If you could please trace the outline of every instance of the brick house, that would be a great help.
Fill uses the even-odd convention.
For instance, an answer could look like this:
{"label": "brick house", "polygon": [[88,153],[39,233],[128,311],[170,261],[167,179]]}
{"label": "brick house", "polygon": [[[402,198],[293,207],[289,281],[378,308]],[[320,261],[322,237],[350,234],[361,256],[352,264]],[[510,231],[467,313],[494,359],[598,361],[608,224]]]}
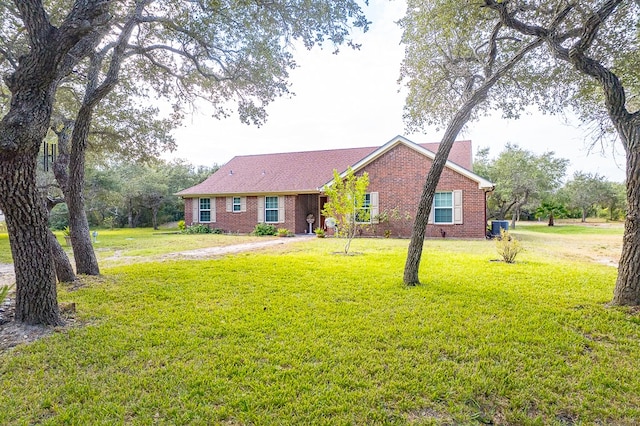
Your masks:
{"label": "brick house", "polygon": [[[321,189],[332,180],[334,168],[342,174],[350,165],[357,174],[368,172],[370,182],[367,197],[370,219],[362,225],[363,235],[382,235],[386,230],[394,236],[408,237],[427,173],[432,163],[438,143],[416,144],[401,136],[397,136],[382,146],[287,153],[241,156],[235,157],[203,182],[178,193],[185,201],[185,223],[190,224],[201,223],[227,232],[250,233],[257,223],[272,223],[278,228],[286,228],[296,233],[307,233],[317,227],[325,227],[325,219],[320,212],[327,199]],[[472,154],[471,141],[456,141],[453,147],[439,183],[426,233],[426,237],[484,238],[486,230],[486,194],[493,190],[493,184],[472,172]],[[387,213],[397,211],[395,219],[379,221]],[[310,226],[308,219],[314,220]]]}

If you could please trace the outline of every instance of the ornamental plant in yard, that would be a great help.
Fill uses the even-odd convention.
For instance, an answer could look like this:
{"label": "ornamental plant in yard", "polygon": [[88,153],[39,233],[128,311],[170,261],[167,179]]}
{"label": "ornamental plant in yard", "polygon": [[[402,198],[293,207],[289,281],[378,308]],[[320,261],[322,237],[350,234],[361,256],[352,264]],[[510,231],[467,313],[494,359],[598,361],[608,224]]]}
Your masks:
{"label": "ornamental plant in yard", "polygon": [[278,231],[276,227],[274,225],[270,224],[262,223],[257,223],[254,228],[253,235],[258,236],[273,236],[277,235]]}
{"label": "ornamental plant in yard", "polygon": [[348,254],[351,242],[357,232],[359,223],[369,222],[370,216],[370,211],[369,207],[366,203],[366,191],[369,184],[368,174],[365,171],[361,176],[356,176],[350,166],[347,171],[342,176],[334,169],[332,182],[324,187],[323,190],[327,196],[329,201],[325,203],[322,214],[326,216],[335,218],[337,223],[337,235],[347,239],[344,249],[345,254]]}
{"label": "ornamental plant in yard", "polygon": [[496,248],[503,261],[507,263],[514,263],[516,257],[519,253],[523,251],[523,248],[518,240],[506,230],[502,228],[500,230],[500,236],[496,240]]}

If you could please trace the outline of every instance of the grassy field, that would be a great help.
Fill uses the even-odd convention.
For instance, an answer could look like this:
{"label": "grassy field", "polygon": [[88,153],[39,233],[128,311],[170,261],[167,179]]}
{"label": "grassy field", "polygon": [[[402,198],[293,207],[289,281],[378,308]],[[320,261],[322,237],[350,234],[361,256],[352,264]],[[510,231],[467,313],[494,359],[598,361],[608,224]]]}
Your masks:
{"label": "grassy field", "polygon": [[640,316],[633,310],[608,307],[617,271],[597,260],[620,249],[622,228],[587,233],[577,225],[562,226],[552,233],[545,226],[520,226],[514,231],[526,249],[512,266],[498,261],[494,241],[427,240],[423,255],[420,286],[406,289],[401,282],[407,240],[355,240],[353,256],[338,255],[343,241],[328,239],[308,239],[266,251],[240,254],[212,260],[139,263],[103,268],[104,277],[89,280],[79,289],[60,288],[60,301],[76,302],[79,325],[30,345],[20,346],[0,355],[0,424],[457,424],[559,425],[576,424],[636,424],[640,414]]}
{"label": "grassy field", "polygon": [[[101,265],[108,265],[137,262],[171,253],[196,249],[244,243],[255,241],[265,241],[264,237],[239,236],[207,234],[196,234],[190,235],[180,234],[173,230],[154,231],[147,228],[99,230],[94,246],[95,252]],[[0,263],[11,263],[12,261],[7,233],[0,233]],[[61,231],[55,231],[56,236],[63,247],[71,255],[71,248],[65,245],[64,238]]]}

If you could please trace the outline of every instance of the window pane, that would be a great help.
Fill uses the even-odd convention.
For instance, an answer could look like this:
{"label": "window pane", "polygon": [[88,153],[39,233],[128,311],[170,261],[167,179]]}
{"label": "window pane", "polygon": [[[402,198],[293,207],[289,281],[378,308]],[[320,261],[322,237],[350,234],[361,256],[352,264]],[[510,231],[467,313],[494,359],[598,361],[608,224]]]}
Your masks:
{"label": "window pane", "polygon": [[209,211],[201,211],[200,214],[200,222],[210,222],[211,216],[211,212]]}
{"label": "window pane", "polygon": [[268,222],[278,222],[278,210],[266,210],[265,213],[265,221]]}
{"label": "window pane", "polygon": [[268,209],[277,209],[278,207],[278,197],[276,196],[272,197],[265,197],[265,208]]}
{"label": "window pane", "polygon": [[450,192],[440,192],[442,193],[437,193],[435,194],[434,203],[435,207],[452,207],[453,205],[452,200],[452,193]]}
{"label": "window pane", "polygon": [[364,200],[363,207],[369,207],[371,204],[371,194],[369,193],[368,192],[365,196]]}
{"label": "window pane", "polygon": [[361,208],[363,209],[358,209],[356,212],[356,222],[359,223],[371,223],[370,210],[369,208]]}
{"label": "window pane", "polygon": [[434,222],[437,223],[451,223],[453,222],[452,217],[452,209],[450,208],[436,208],[434,212]]}
{"label": "window pane", "polygon": [[203,210],[210,210],[210,199],[208,198],[201,198],[200,201],[200,209]]}

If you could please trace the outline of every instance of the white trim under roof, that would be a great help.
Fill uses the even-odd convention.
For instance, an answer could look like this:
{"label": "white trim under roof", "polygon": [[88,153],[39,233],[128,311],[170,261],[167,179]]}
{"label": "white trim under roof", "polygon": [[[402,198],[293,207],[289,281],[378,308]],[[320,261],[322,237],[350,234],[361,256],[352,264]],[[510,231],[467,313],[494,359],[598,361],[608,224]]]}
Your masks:
{"label": "white trim under roof", "polygon": [[[435,158],[435,153],[413,142],[402,136],[398,135],[382,146],[352,166],[353,171],[356,172],[398,145],[402,144],[426,156],[432,160]],[[478,183],[478,188],[491,191],[496,187],[493,183],[485,179],[465,168],[451,161],[447,160],[445,166],[446,167]],[[341,173],[340,177],[345,178],[347,170]],[[330,185],[334,179],[326,183],[323,187]]]}

